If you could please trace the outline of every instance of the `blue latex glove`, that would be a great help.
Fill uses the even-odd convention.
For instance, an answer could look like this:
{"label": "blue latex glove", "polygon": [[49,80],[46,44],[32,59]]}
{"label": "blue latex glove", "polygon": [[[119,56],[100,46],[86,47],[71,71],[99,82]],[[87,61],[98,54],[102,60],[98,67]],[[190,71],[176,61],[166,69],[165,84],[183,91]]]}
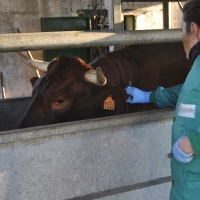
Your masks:
{"label": "blue latex glove", "polygon": [[135,87],[131,87],[129,85],[126,89],[126,91],[129,96],[129,98],[125,101],[128,103],[134,104],[135,103],[150,103],[150,101],[149,97],[151,92],[149,92],[143,91]]}
{"label": "blue latex glove", "polygon": [[179,144],[180,141],[184,136],[180,138],[179,138],[173,146],[172,149],[172,155],[176,160],[180,162],[185,163],[191,162],[193,158],[193,154],[188,154],[184,152],[180,149]]}

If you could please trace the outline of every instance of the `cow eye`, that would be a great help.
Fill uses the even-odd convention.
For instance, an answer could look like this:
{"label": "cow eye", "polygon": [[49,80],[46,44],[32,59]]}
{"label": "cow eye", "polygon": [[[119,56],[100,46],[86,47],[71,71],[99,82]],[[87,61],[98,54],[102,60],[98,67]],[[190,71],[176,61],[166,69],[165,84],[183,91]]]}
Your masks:
{"label": "cow eye", "polygon": [[59,99],[58,98],[57,103],[63,103],[65,101],[63,99]]}

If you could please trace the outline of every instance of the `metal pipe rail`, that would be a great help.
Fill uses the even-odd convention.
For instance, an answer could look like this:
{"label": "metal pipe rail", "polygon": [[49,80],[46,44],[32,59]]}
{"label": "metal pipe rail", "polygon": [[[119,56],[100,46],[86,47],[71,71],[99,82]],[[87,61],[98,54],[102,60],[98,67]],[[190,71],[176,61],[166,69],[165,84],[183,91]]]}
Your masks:
{"label": "metal pipe rail", "polygon": [[32,50],[56,49],[71,48],[92,47],[101,46],[124,45],[136,44],[157,43],[181,41],[181,33],[180,29],[169,29],[165,30],[144,30],[122,31],[117,32],[111,31],[73,31],[51,32],[42,32],[28,33],[0,34],[0,53],[5,52],[23,51]]}
{"label": "metal pipe rail", "polygon": [[[150,2],[150,0],[122,0],[122,2]],[[177,2],[177,0],[154,0],[151,2]],[[181,0],[186,2],[188,0]]]}

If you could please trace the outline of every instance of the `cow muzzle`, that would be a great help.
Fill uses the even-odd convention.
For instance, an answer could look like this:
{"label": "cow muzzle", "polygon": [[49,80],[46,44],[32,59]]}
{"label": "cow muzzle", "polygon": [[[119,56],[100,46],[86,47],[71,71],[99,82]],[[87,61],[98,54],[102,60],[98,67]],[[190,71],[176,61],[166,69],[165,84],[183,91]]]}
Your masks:
{"label": "cow muzzle", "polygon": [[102,71],[100,67],[97,67],[96,70],[92,69],[91,69],[85,73],[84,78],[86,81],[94,84],[98,86],[105,86],[107,84],[107,80]]}

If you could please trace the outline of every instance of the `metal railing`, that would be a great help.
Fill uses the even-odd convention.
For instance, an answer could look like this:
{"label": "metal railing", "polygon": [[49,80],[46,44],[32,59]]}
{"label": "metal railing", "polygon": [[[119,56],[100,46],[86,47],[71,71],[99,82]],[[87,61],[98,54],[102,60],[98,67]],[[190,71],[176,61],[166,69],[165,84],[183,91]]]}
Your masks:
{"label": "metal railing", "polygon": [[73,31],[51,32],[42,32],[28,33],[0,34],[0,53],[5,52],[23,51],[32,50],[57,49],[68,48],[93,47],[119,45],[141,44],[154,43],[173,42],[177,41],[181,41],[181,33],[180,29],[168,29],[164,30],[160,29],[161,30],[144,30],[122,31],[117,32],[113,31]]}

